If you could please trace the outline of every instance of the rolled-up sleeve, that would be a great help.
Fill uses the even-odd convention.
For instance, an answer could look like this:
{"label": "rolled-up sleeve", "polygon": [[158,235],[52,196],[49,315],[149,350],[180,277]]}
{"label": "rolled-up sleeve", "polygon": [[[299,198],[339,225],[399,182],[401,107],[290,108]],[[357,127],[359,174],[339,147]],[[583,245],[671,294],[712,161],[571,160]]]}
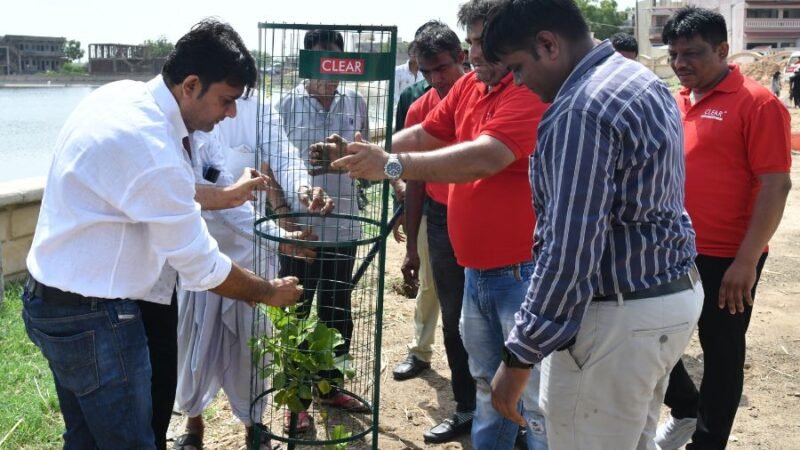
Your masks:
{"label": "rolled-up sleeve", "polygon": [[200,206],[194,200],[194,181],[187,167],[155,168],[143,173],[134,180],[121,199],[119,207],[133,222],[147,224],[143,232],[148,233],[155,252],[180,274],[182,288],[191,291],[205,291],[219,286],[229,275],[232,265],[230,258],[220,252],[216,241],[209,233],[205,223],[200,214]]}

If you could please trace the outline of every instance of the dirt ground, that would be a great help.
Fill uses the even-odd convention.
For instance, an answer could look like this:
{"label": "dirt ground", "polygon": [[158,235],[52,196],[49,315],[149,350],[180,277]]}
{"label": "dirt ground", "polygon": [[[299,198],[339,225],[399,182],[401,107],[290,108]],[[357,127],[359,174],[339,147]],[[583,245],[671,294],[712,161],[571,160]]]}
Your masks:
{"label": "dirt ground", "polygon": [[[748,360],[745,372],[745,388],[728,448],[734,450],[783,450],[800,449],[800,319],[800,308],[796,305],[800,297],[800,153],[793,154],[792,189],[782,223],[770,246],[770,254],[762,275],[748,337]],[[414,301],[401,297],[387,288],[384,303],[384,329],[383,336],[379,448],[390,450],[431,448],[436,449],[471,449],[468,438],[447,444],[426,446],[422,438],[423,432],[449,415],[454,407],[448,379],[449,375],[440,333],[436,339],[432,369],[419,378],[401,382],[392,379],[391,368],[405,357],[413,326]],[[212,407],[206,425],[205,449],[245,449],[243,429],[232,416],[224,396],[220,395]],[[404,246],[389,241],[386,280],[388,286],[401,278],[399,269],[404,253]],[[682,358],[698,383],[702,372],[702,352],[695,337]],[[791,109],[794,129],[800,132],[800,110]],[[175,417],[171,433],[181,430],[182,418]]]}

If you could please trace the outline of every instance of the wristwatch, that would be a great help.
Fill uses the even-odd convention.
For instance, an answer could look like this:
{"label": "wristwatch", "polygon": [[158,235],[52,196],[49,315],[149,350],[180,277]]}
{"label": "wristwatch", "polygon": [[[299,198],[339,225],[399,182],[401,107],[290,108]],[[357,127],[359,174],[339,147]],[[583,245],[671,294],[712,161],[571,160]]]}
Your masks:
{"label": "wristwatch", "polygon": [[511,368],[530,369],[535,365],[526,363],[520,360],[514,353],[510,351],[504,346],[501,352],[501,357],[506,366]]}
{"label": "wristwatch", "polygon": [[398,179],[402,175],[403,169],[402,163],[400,162],[397,154],[389,154],[388,159],[384,167],[384,173],[389,180],[394,180]]}

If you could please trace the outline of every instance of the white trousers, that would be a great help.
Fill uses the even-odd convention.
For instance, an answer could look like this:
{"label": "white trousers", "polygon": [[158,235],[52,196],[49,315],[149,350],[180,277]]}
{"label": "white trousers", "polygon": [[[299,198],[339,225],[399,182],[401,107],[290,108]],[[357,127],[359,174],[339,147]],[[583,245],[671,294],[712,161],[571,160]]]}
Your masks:
{"label": "white trousers", "polygon": [[652,450],[656,448],[653,441],[670,371],[685,349],[699,318],[703,303],[703,290],[699,279],[694,288],[665,296],[618,302],[594,302],[588,306],[574,345],[568,349],[552,353],[541,364],[540,407],[545,413],[549,450]]}

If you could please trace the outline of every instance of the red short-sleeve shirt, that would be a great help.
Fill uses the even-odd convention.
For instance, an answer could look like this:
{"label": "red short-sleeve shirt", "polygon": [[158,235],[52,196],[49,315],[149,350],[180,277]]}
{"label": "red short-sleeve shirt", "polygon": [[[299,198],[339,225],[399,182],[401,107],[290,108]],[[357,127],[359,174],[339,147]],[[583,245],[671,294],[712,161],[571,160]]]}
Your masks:
{"label": "red short-sleeve shirt", "polygon": [[770,173],[788,173],[791,167],[790,116],[782,102],[760,84],[743,76],[737,66],[731,65],[731,72],[715,87],[692,106],[689,96],[690,92],[687,88],[679,92],[677,98],[684,122],[686,174],[685,204],[697,234],[697,249],[700,254],[719,257],[735,257],[749,225],[755,200],[760,186],[758,176]]}
{"label": "red short-sleeve shirt", "polygon": [[498,174],[468,183],[451,184],[448,205],[448,231],[458,263],[465,267],[476,269],[490,269],[527,261],[532,258],[532,237],[535,222],[528,171],[528,158],[535,148],[537,127],[547,105],[527,89],[513,84],[511,74],[506,75],[501,82],[488,91],[485,83],[478,81],[473,71],[461,78],[421,124],[424,130],[438,139],[448,142],[467,142],[484,135],[498,139],[513,152],[517,159]]}
{"label": "red short-sleeve shirt", "polygon": [[[425,94],[411,104],[407,112],[405,124],[405,128],[409,128],[412,126],[423,122],[427,115],[440,103],[441,99],[436,89],[429,89]],[[445,205],[448,203],[449,188],[449,183],[438,183],[426,182],[426,193],[432,200]]]}

